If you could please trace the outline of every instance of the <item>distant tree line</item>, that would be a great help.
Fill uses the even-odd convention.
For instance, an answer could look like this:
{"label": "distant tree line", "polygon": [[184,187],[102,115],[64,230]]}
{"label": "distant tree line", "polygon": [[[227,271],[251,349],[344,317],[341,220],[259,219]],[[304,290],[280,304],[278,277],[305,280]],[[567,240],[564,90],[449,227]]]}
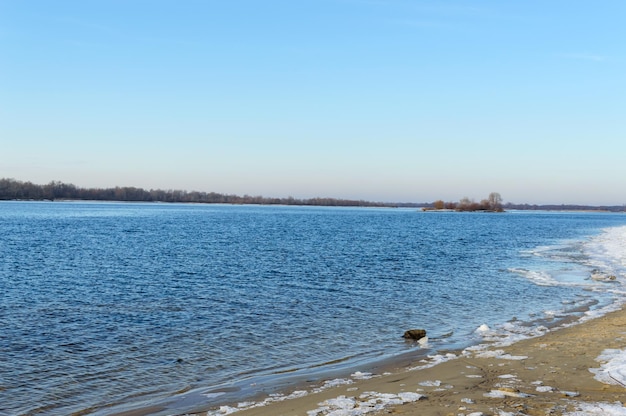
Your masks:
{"label": "distant tree line", "polygon": [[467,197],[462,198],[459,202],[445,202],[441,200],[434,201],[431,206],[422,208],[425,210],[444,210],[467,211],[481,211],[500,212],[504,211],[502,203],[502,198],[500,194],[496,192],[491,192],[487,199],[484,199],[479,202],[475,202],[474,200]]}
{"label": "distant tree line", "polygon": [[501,211],[505,209],[532,210],[597,210],[615,212],[626,212],[626,205],[614,206],[562,205],[539,205],[503,203],[499,193],[495,192],[491,193],[488,198],[478,202],[466,197],[457,202],[446,202],[439,200],[432,203],[413,203],[377,202],[318,197],[306,199],[300,199],[291,197],[283,198],[271,198],[260,196],[222,194],[213,192],[205,192],[177,190],[145,189],[133,187],[93,188],[84,188],[54,180],[44,186],[10,178],[0,178],[0,200],[84,200],[107,201],[150,202],[167,202],[239,204],[284,205],[384,207],[421,208],[425,210],[486,211]]}
{"label": "distant tree line", "polygon": [[83,188],[57,181],[53,181],[44,185],[40,185],[2,177],[0,181],[0,200],[84,200],[107,201],[150,202],[165,202],[243,204],[286,205],[337,206],[366,206],[370,207],[411,206],[411,204],[391,204],[357,200],[353,200],[330,198],[320,198],[300,199],[291,197],[283,198],[271,198],[260,196],[243,196],[223,194],[212,192],[205,192],[177,190],[146,189],[132,187],[96,188]]}

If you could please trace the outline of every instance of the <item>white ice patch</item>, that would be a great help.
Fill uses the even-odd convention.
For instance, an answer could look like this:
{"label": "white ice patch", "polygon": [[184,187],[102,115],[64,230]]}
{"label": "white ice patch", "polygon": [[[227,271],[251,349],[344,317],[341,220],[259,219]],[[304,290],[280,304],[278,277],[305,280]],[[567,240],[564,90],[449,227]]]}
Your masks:
{"label": "white ice patch", "polygon": [[493,390],[487,393],[484,393],[484,397],[491,398],[495,398],[502,399],[506,397],[506,396],[503,391],[497,390]]}
{"label": "white ice patch", "polygon": [[429,359],[419,360],[424,364],[422,365],[410,368],[410,370],[421,370],[433,367],[441,363],[455,359],[459,357],[452,353],[448,353],[444,355],[436,354],[438,355],[430,355],[426,357]]}
{"label": "white ice patch", "polygon": [[306,396],[308,395],[308,392],[303,390],[299,390],[301,391],[295,391],[290,394],[291,395],[286,396],[286,399],[293,399]]}
{"label": "white ice patch", "polygon": [[332,416],[358,416],[374,412],[378,412],[389,406],[418,401],[425,396],[417,393],[406,392],[397,394],[372,392],[365,392],[357,398],[353,397],[340,396],[318,403],[318,408],[307,412],[307,416],[319,416],[323,415]]}
{"label": "white ice patch", "polygon": [[603,383],[608,384],[612,384],[626,386],[626,350],[612,349],[606,349],[600,356],[596,358],[596,361],[602,363],[600,369],[590,369],[591,372],[595,374],[594,378]]}
{"label": "white ice patch", "polygon": [[536,389],[537,392],[541,392],[545,393],[554,391],[554,388],[550,386],[537,386]]}
{"label": "white ice patch", "polygon": [[517,397],[519,398],[524,397],[530,397],[531,395],[519,392],[513,392],[506,390],[502,390],[494,389],[489,392],[484,394],[484,397],[493,398]]}
{"label": "white ice patch", "polygon": [[414,402],[419,400],[424,396],[418,393],[408,392],[402,392],[398,394],[398,397],[405,403]]}
{"label": "white ice patch", "polygon": [[489,351],[485,351],[477,353],[475,357],[482,358],[492,358],[508,360],[523,360],[528,359],[528,356],[513,356],[509,354],[505,354],[503,350],[493,350]]}
{"label": "white ice patch", "polygon": [[[263,407],[273,403],[294,399],[312,394],[319,393],[334,387],[354,384],[352,379],[343,379],[339,378],[326,381],[320,386],[311,390],[311,392],[300,390],[295,391],[288,395],[278,394],[271,394],[265,400],[258,402],[246,402],[240,403],[237,407],[223,406],[216,410],[208,411],[206,416],[219,416],[228,415],[243,410],[254,408]],[[344,396],[340,396],[324,405],[327,409],[334,409],[329,413],[321,408],[308,413],[314,415],[320,414],[324,415],[341,416],[346,415],[355,416],[370,412],[364,412],[371,407],[368,403],[363,404],[358,402],[353,398],[351,399]],[[417,400],[423,396],[416,393],[401,393],[392,397],[385,401],[385,396],[378,393],[369,393],[371,396],[375,394],[381,395],[378,398],[383,404],[381,408],[390,404],[394,399],[396,404],[400,404]],[[376,377],[370,373],[362,372],[357,371],[350,376],[357,380],[363,380]],[[346,409],[350,406],[352,402],[354,411],[346,413]],[[347,390],[359,390],[356,388]],[[369,397],[370,402],[373,399]]]}
{"label": "white ice patch", "polygon": [[441,385],[441,381],[439,380],[430,381],[432,380],[427,380],[419,383],[417,383],[421,386],[428,387],[438,387]]}
{"label": "white ice patch", "polygon": [[237,407],[223,406],[216,410],[207,411],[207,416],[219,416],[228,415],[236,412],[253,408],[263,407],[276,402],[280,402],[306,396],[309,392],[302,390],[297,390],[288,395],[278,394],[272,394],[267,398],[260,402],[240,402]]}
{"label": "white ice patch", "polygon": [[585,403],[583,402],[578,404],[579,410],[573,412],[565,413],[564,416],[592,416],[596,415],[601,416],[626,416],[626,408],[620,402],[610,403]]}
{"label": "white ice patch", "polygon": [[352,381],[354,380],[346,379],[335,379],[331,380],[328,380],[323,383],[323,385],[317,388],[313,389],[313,392],[316,393],[323,391],[327,389],[343,385],[347,385],[355,383]]}
{"label": "white ice patch", "polygon": [[[322,407],[308,412],[308,415],[349,416],[356,416],[380,410],[387,406],[401,404],[419,400],[424,396],[418,393],[406,392],[395,394],[387,394],[372,392],[362,393],[358,400],[353,397],[340,396],[318,404]],[[223,406],[216,410],[208,411],[206,416],[218,416],[229,415],[238,411],[266,406],[272,403],[284,401],[322,392],[331,388],[341,386],[354,384],[353,380],[364,380],[376,377],[370,373],[357,371],[351,375],[352,379],[334,379],[325,381],[321,386],[313,389],[309,392],[302,390],[295,391],[288,395],[278,394],[272,394],[264,400],[259,402],[241,402],[237,407]],[[348,391],[356,391],[358,388],[348,388]]]}
{"label": "white ice patch", "polygon": [[351,373],[351,377],[356,380],[365,380],[370,379],[374,377],[372,373],[366,372],[362,372],[358,371],[352,374]]}
{"label": "white ice patch", "polygon": [[[491,328],[484,323],[473,332],[478,335],[485,341],[494,343],[500,346],[506,346],[528,338],[532,338],[544,335],[544,334],[550,330],[544,326],[530,327],[525,325],[521,322],[506,322],[506,323],[499,325],[495,328]],[[470,349],[476,349],[476,345],[475,347],[470,347]]]}
{"label": "white ice patch", "polygon": [[325,415],[332,414],[333,416],[338,415],[336,416],[350,415],[356,406],[356,400],[352,397],[348,398],[344,396],[339,396],[339,397],[327,400],[318,404],[322,407],[307,412],[307,416]]}
{"label": "white ice patch", "polygon": [[475,332],[480,333],[484,333],[490,331],[489,325],[483,324],[477,328]]}
{"label": "white ice patch", "polygon": [[429,342],[429,338],[426,336],[422,338],[421,338],[417,341],[421,348],[427,348],[429,347],[428,340]]}

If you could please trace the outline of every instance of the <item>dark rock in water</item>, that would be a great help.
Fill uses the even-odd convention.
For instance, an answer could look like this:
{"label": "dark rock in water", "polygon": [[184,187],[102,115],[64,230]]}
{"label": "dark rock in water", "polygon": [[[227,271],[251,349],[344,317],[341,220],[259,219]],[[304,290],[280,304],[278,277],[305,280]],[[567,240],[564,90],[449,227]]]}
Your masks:
{"label": "dark rock in water", "polygon": [[407,339],[418,340],[422,338],[426,337],[426,330],[422,329],[411,329],[404,332],[403,338]]}

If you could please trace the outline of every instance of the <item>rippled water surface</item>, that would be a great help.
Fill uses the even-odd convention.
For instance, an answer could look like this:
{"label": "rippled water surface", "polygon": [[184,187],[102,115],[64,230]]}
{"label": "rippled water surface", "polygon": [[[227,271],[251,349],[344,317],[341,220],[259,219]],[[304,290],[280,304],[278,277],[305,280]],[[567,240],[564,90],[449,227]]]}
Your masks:
{"label": "rippled water surface", "polygon": [[485,323],[493,327],[515,318],[529,326],[550,311],[566,312],[605,305],[613,300],[616,292],[588,279],[592,267],[603,267],[626,279],[626,264],[620,256],[621,246],[587,248],[604,228],[625,226],[626,216],[619,214],[579,213],[536,213],[472,214],[392,209],[230,206],[57,202],[1,202],[0,215],[0,414],[66,414],[79,411],[107,412],[109,406],[169,398],[180,392],[289,371],[324,368],[324,363],[366,361],[417,349],[400,338],[406,328],[428,328],[432,348],[444,348],[474,341],[474,329]]}

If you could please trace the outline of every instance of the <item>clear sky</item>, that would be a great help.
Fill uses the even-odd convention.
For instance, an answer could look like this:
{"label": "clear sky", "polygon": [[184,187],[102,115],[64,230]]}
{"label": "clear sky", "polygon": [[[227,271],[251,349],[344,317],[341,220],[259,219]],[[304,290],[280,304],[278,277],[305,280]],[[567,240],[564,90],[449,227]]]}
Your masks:
{"label": "clear sky", "polygon": [[0,0],[0,176],[42,184],[56,179],[83,187],[135,186],[145,188],[180,189],[281,197],[332,197],[402,202],[456,201],[465,196],[479,200],[499,191],[505,202],[605,204],[626,204],[626,0],[264,0]]}

